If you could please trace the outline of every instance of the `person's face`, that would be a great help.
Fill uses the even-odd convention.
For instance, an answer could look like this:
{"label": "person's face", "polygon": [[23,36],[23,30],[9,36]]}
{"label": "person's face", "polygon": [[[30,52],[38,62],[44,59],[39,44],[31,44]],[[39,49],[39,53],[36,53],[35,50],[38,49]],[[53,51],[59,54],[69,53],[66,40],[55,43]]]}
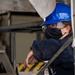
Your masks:
{"label": "person's face", "polygon": [[46,26],[52,28],[57,28],[61,30],[62,35],[66,34],[64,33],[69,33],[69,32],[71,28],[69,25],[65,26],[62,22],[58,22],[60,23],[50,25]]}

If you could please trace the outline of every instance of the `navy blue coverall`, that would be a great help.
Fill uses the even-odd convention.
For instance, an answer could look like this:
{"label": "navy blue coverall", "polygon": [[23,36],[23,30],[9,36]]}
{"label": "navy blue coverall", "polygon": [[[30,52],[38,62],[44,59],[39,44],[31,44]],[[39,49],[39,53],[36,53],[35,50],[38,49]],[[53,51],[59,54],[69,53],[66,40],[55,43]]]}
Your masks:
{"label": "navy blue coverall", "polygon": [[[64,38],[65,39],[58,40],[51,38],[47,40],[34,41],[32,45],[32,48],[34,56],[38,61],[41,61],[50,60],[50,59],[58,50],[71,35],[72,37],[72,34],[69,34],[69,35]],[[70,46],[69,44],[67,48],[65,48],[65,50],[54,60],[53,65],[54,65],[53,69],[55,74],[53,75],[74,75],[74,64],[73,66],[74,60],[74,56],[73,52],[74,54],[73,49],[71,45],[72,45],[71,43]]]}

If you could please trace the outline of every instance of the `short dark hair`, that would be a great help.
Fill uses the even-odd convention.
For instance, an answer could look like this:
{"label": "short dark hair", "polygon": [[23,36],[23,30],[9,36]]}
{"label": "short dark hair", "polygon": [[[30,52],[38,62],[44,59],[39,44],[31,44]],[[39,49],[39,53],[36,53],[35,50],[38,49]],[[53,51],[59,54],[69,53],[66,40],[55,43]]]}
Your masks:
{"label": "short dark hair", "polygon": [[68,25],[71,27],[70,34],[72,31],[72,26],[71,21],[62,21],[62,22],[65,26],[69,26]]}
{"label": "short dark hair", "polygon": [[62,21],[62,22],[65,26],[70,25],[71,27],[71,21]]}

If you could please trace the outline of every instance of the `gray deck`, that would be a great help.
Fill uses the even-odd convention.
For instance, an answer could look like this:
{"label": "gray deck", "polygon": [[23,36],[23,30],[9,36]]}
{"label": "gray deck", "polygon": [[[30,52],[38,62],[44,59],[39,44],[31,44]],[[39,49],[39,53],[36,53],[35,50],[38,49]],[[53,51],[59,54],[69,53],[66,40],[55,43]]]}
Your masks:
{"label": "gray deck", "polygon": [[36,75],[36,73],[32,72],[19,72],[19,75]]}

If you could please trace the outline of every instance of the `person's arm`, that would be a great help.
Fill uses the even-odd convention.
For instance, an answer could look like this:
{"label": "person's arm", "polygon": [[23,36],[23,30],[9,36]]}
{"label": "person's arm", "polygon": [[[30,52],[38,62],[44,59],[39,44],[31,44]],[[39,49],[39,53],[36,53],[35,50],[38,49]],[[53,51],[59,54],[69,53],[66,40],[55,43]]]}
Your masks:
{"label": "person's arm", "polygon": [[25,66],[30,67],[29,64],[29,60],[33,55],[33,51],[31,50],[28,54],[25,60],[25,64],[24,62]]}
{"label": "person's arm", "polygon": [[[58,40],[51,39],[50,40],[46,40],[34,41],[32,45],[32,50],[29,52],[25,61],[25,66],[29,67],[29,64],[28,63],[31,57],[33,56],[33,58],[34,58],[38,61],[45,61],[50,59],[55,53],[59,48],[57,41]],[[32,62],[31,60],[30,63]]]}

